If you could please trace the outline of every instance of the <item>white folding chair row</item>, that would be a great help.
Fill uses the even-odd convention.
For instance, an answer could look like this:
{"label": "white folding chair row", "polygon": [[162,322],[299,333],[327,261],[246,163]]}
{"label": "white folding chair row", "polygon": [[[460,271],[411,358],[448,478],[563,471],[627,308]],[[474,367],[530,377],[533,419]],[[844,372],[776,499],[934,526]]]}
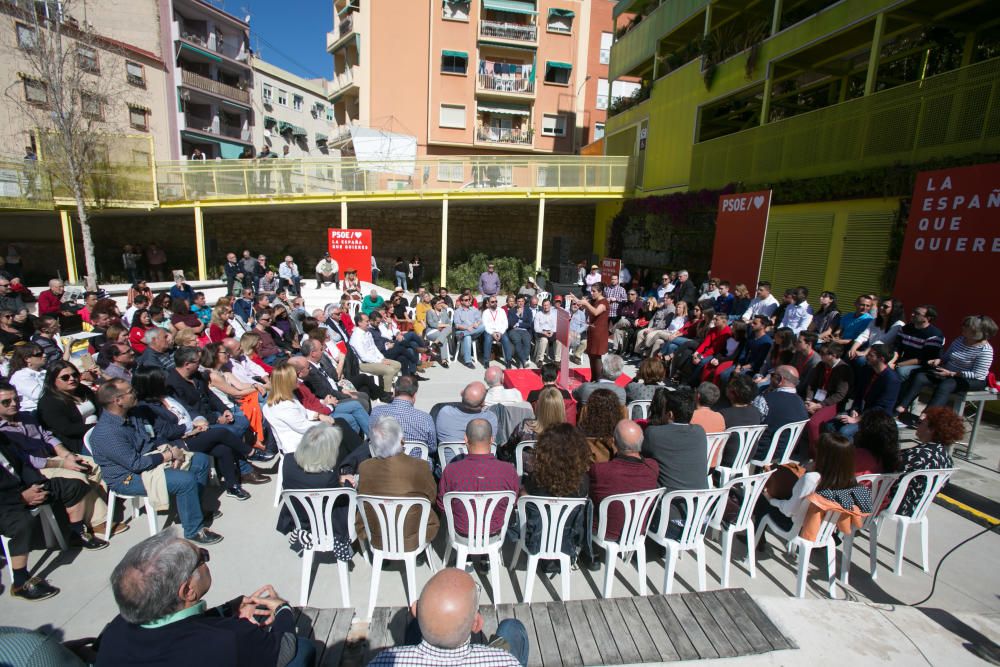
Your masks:
{"label": "white folding chair row", "polygon": [[[657,488],[652,490],[612,495],[602,499],[598,509],[598,528],[591,532],[591,542],[604,549],[606,554],[605,575],[603,593],[604,598],[611,597],[612,593],[617,560],[620,555],[625,563],[635,554],[639,594],[647,595],[646,570],[646,540],[650,519],[659,499],[663,496],[665,489]],[[623,521],[619,537],[613,541],[607,535],[609,509],[616,504],[622,505]]]}
{"label": "white folding chair row", "polygon": [[[30,511],[40,518],[46,544],[49,548],[56,544],[64,552],[67,548],[67,544],[50,505],[43,504]],[[12,583],[14,579],[14,573],[9,545],[11,538],[5,535],[0,534],[0,542],[7,565],[7,570]]]}
{"label": "white folding chair row", "polygon": [[537,444],[537,440],[524,440],[517,444],[515,448],[515,465],[517,473],[519,477],[524,475],[524,460],[525,452],[529,449],[533,449]]}
{"label": "white folding chair row", "polygon": [[636,400],[627,404],[626,413],[631,420],[643,419],[647,419],[649,410],[651,404],[651,400]]}
{"label": "white folding chair row", "polygon": [[[460,455],[468,455],[468,448],[465,442],[445,442],[438,444],[437,455],[442,472],[451,460]],[[496,454],[497,446],[495,442],[491,442],[491,454]]]}
{"label": "white folding chair row", "polygon": [[430,450],[428,444],[418,441],[406,440],[403,444],[404,453],[413,457],[428,461],[430,457]]}
{"label": "white folding chair row", "polygon": [[[571,599],[570,582],[570,557],[561,551],[562,539],[567,525],[575,510],[584,511],[588,502],[587,498],[559,498],[529,495],[520,497],[517,502],[517,513],[519,528],[519,537],[510,566],[516,567],[522,551],[526,551],[527,559],[523,603],[531,603],[538,560],[557,560],[560,564],[561,594],[563,602]],[[540,519],[538,551],[533,554],[528,552],[525,543],[527,528],[527,516],[529,505],[539,515]]]}
{"label": "white folding chair row", "polygon": [[[333,551],[335,540],[332,517],[335,505],[344,497],[347,502],[347,525],[349,540],[352,544],[356,537],[354,517],[357,509],[357,494],[353,488],[337,488],[296,491],[290,490],[281,492],[282,504],[290,513],[297,531],[308,530],[311,536],[311,544],[303,549],[300,596],[300,606],[306,606],[308,602],[314,553]],[[338,559],[337,563],[341,593],[342,604],[344,608],[351,608],[347,561]],[[301,514],[307,519],[307,524],[303,524]]]}
{"label": "white folding chair row", "polygon": [[716,470],[720,473],[720,486],[724,486],[735,476],[747,476],[749,472],[749,460],[755,450],[757,442],[767,428],[766,424],[753,426],[735,427],[728,428],[725,432],[737,438],[738,448],[734,459],[730,466],[717,466]]}
{"label": "white folding chair row", "polygon": [[[751,458],[749,463],[759,469],[770,464],[781,464],[788,463],[791,459],[791,455],[808,421],[805,420],[786,424],[777,429],[773,435],[766,454],[760,458]],[[779,444],[782,448],[778,451]],[[786,437],[782,445],[782,439]]]}
{"label": "white folding chair row", "polygon": [[[468,555],[487,555],[489,560],[493,605],[501,603],[500,578],[500,570],[502,566],[501,550],[504,544],[507,527],[516,502],[516,493],[512,491],[500,491],[498,492],[450,492],[445,494],[443,501],[448,527],[449,537],[444,556],[444,567],[448,563],[452,549],[456,551],[456,568],[463,569]],[[461,534],[456,523],[454,505],[459,503],[464,511],[466,519],[464,525],[465,535]],[[494,517],[499,510],[503,515],[499,533],[491,534]]]}
{"label": "white folding chair row", "polygon": [[151,536],[156,534],[158,530],[157,517],[155,510],[147,495],[131,495],[121,494],[109,489],[108,496],[108,517],[105,530],[104,541],[110,541],[112,530],[114,523],[112,520],[114,513],[116,500],[121,499],[126,503],[126,508],[131,506],[133,519],[138,519],[140,508],[144,508],[146,513],[149,531]]}
{"label": "white folding chair row", "polygon": [[[886,474],[869,474],[857,476],[857,481],[861,483],[868,482],[871,486],[871,495],[873,503],[873,511],[865,517],[861,526],[843,537],[841,560],[841,581],[844,586],[849,585],[849,576],[851,564],[854,538],[859,534],[870,530],[881,513],[881,509],[885,503],[894,485],[899,479],[901,475],[897,473],[888,473]],[[877,564],[877,541],[870,541],[871,556],[870,573],[875,578],[875,568]]]}

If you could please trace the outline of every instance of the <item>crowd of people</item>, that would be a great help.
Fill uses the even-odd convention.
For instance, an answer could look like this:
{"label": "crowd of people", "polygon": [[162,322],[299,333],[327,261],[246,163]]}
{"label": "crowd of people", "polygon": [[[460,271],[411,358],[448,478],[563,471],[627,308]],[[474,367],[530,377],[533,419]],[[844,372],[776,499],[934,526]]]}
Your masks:
{"label": "crowd of people", "polygon": [[[147,282],[136,280],[123,304],[98,291],[75,303],[57,278],[31,303],[0,273],[0,341],[4,354],[0,385],[0,533],[9,538],[13,596],[34,602],[60,593],[42,577],[29,576],[28,555],[40,505],[64,509],[72,546],[93,551],[108,546],[105,537],[128,529],[107,503],[108,493],[146,496],[158,511],[174,503],[184,537],[158,535],[133,548],[111,578],[121,613],[106,629],[106,645],[118,651],[139,640],[170,654],[178,633],[150,631],[196,615],[250,621],[251,628],[228,627],[237,637],[265,627],[286,632],[283,600],[263,589],[216,612],[204,608],[206,550],[224,538],[210,528],[218,513],[205,510],[206,487],[214,474],[227,502],[249,500],[248,486],[270,482],[278,456],[284,490],[353,486],[361,494],[422,497],[435,507],[422,537],[414,514],[405,525],[406,548],[437,536],[447,492],[509,491],[537,496],[589,499],[595,506],[610,495],[663,488],[668,492],[708,488],[707,435],[737,426],[766,425],[758,457],[783,425],[807,421],[801,441],[789,445],[806,470],[787,497],[763,497],[755,514],[787,527],[812,492],[861,512],[872,512],[871,499],[857,475],[951,467],[950,448],[963,434],[962,418],[947,407],[951,394],[986,388],[997,324],[988,316],[967,316],[955,341],[945,341],[931,304],[914,305],[908,315],[897,298],[860,295],[849,313],[840,311],[835,293],[824,291],[813,309],[807,287],[788,289],[780,303],[762,281],[752,298],[745,287],[710,278],[698,289],[686,271],[664,273],[658,284],[645,286],[626,272],[604,279],[596,269],[581,277],[581,294],[549,294],[532,280],[508,294],[491,263],[475,285],[459,291],[397,288],[387,300],[373,287],[367,295],[327,254],[315,267],[315,281],[341,287],[341,299],[308,311],[302,292],[303,278],[291,256],[276,269],[247,250],[226,256],[227,294],[211,304],[178,275],[170,289],[154,295]],[[421,411],[415,401],[430,366],[448,367],[453,353],[468,368],[483,367],[483,380],[468,383],[454,400]],[[567,522],[561,547],[575,565],[599,567],[582,509]],[[339,506],[334,513],[337,559],[350,559],[353,549],[350,523],[364,536],[364,522]],[[311,545],[308,520],[282,507],[276,527],[298,551]],[[503,386],[504,369],[538,366],[543,386],[527,395]],[[587,353],[591,378],[570,392],[556,383],[562,354],[578,364]],[[529,510],[524,536],[498,520],[490,532],[523,538],[529,551],[537,550],[542,518]],[[246,643],[291,665],[300,646],[258,637]],[[144,600],[165,593],[142,577],[169,577],[170,594],[179,590],[180,600]],[[519,443],[534,442],[520,475],[513,465]],[[634,401],[649,401],[646,419],[634,420],[625,407]],[[607,535],[614,540],[625,521],[620,509],[609,516]],[[448,640],[450,650],[469,642],[465,620]],[[430,453],[428,463],[406,453],[406,442],[422,443]],[[680,535],[685,516],[671,511],[666,535]],[[466,452],[440,462],[438,448],[457,444]],[[916,446],[900,448],[901,428],[915,428]],[[731,438],[718,463],[731,464],[737,443]],[[569,345],[558,341],[559,318],[568,319]],[[916,417],[916,398],[929,387],[925,411]],[[912,487],[901,511],[911,508],[921,489]],[[448,632],[423,627],[424,641]],[[453,516],[462,525],[469,517],[456,504]],[[467,590],[460,576],[445,588]],[[377,548],[382,537],[365,535]],[[634,362],[635,377],[623,373]]]}

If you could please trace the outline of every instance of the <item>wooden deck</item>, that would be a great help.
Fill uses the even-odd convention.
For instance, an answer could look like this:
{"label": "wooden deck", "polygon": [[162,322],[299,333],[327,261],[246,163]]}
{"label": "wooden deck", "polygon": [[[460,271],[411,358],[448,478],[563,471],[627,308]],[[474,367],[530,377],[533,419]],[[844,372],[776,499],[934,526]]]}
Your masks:
{"label": "wooden deck", "polygon": [[[782,634],[750,596],[743,589],[728,589],[709,592],[524,604],[483,605],[480,610],[485,620],[484,636],[491,636],[502,618],[516,618],[525,624],[531,643],[528,667],[545,667],[626,664],[721,658],[765,653],[774,650],[793,649],[797,646]],[[380,607],[375,610],[366,643],[345,648],[354,610],[304,608],[299,611],[299,631],[324,645],[318,666],[329,667],[364,665],[381,650],[401,643],[410,617],[407,607]]]}

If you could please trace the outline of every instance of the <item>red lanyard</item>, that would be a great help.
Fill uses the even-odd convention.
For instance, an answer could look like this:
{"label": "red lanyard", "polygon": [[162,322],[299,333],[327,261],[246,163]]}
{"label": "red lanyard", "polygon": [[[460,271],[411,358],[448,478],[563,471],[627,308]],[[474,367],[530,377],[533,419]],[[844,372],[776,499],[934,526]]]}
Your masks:
{"label": "red lanyard", "polygon": [[821,388],[826,392],[832,373],[833,367],[829,367],[825,369]]}
{"label": "red lanyard", "polygon": [[815,354],[814,350],[810,350],[809,354],[801,364],[802,365],[797,365],[797,370],[801,376],[804,370],[807,366],[809,361]]}

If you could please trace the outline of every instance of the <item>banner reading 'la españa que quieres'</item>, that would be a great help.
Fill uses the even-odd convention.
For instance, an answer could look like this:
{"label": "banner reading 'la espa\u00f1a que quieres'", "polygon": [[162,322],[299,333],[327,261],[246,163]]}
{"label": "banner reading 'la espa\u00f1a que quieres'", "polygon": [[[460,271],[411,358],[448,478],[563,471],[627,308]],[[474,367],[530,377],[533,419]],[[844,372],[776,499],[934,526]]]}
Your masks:
{"label": "banner reading 'la espa\u00f1a que quieres'", "polygon": [[371,282],[371,267],[372,245],[370,229],[346,229],[328,228],[328,249],[332,258],[338,262],[341,280],[347,271],[355,270],[360,281]]}

